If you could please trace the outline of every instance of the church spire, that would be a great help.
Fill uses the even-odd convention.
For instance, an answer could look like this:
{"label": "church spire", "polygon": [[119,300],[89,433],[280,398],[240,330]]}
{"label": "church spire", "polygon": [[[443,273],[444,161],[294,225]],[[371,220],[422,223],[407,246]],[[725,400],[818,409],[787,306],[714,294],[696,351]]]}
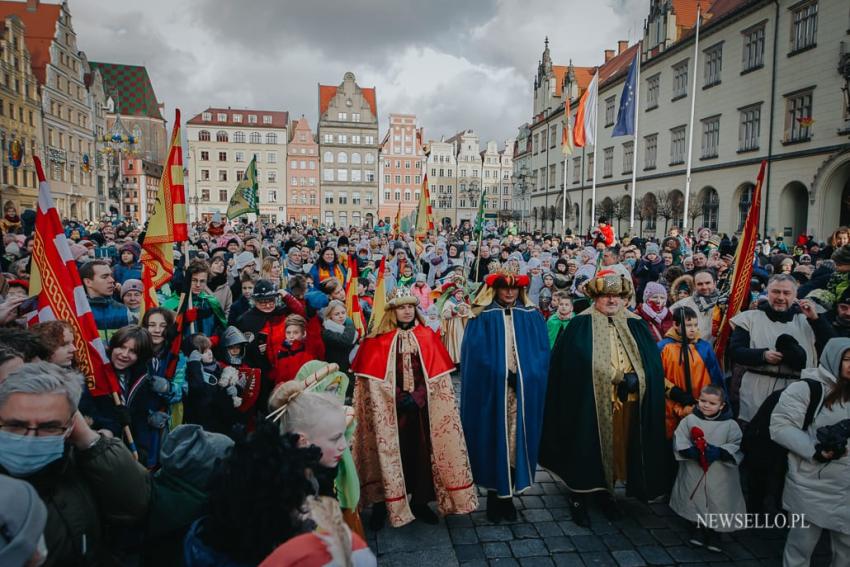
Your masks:
{"label": "church spire", "polygon": [[550,53],[548,36],[546,36],[544,43],[545,46],[542,57],[542,68],[544,76],[550,76],[552,72],[552,62]]}

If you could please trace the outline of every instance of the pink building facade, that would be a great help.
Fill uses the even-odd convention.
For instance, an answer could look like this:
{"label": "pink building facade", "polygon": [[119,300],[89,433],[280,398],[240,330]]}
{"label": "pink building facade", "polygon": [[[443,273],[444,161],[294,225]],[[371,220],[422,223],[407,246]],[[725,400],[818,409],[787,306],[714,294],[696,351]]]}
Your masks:
{"label": "pink building facade", "polygon": [[389,127],[381,145],[380,166],[380,193],[379,218],[393,223],[401,203],[401,217],[409,216],[418,205],[425,169],[425,156],[423,148],[423,129],[416,126],[416,116],[411,114],[389,114]]}
{"label": "pink building facade", "polygon": [[291,123],[288,147],[287,168],[287,216],[289,221],[316,226],[320,223],[320,193],[318,144],[306,118],[302,114],[301,118]]}

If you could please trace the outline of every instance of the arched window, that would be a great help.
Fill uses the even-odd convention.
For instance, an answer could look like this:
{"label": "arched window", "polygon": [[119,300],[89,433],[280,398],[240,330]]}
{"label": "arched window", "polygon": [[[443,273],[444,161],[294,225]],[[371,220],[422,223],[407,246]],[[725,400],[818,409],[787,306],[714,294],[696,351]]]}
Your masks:
{"label": "arched window", "polygon": [[394,200],[396,201],[400,201],[401,199],[401,194],[400,190],[396,190],[394,193]]}
{"label": "arched window", "polygon": [[323,155],[323,160],[327,163],[333,163],[334,161],[334,157],[332,152],[330,151],[326,151]]}
{"label": "arched window", "polygon": [[352,225],[355,226],[359,227],[362,223],[361,217],[361,213],[358,211],[356,211],[352,213]]}
{"label": "arched window", "polygon": [[742,230],[746,221],[749,210],[752,206],[754,187],[752,184],[748,183],[742,187],[739,199],[739,215],[738,230]]}
{"label": "arched window", "polygon": [[233,138],[234,143],[245,143],[245,136],[244,132],[240,131],[236,131],[233,136],[234,140]]}
{"label": "arched window", "polygon": [[717,191],[709,186],[704,191],[702,204],[703,222],[703,226],[713,231],[718,231],[719,197]]}
{"label": "arched window", "polygon": [[343,152],[338,152],[337,155],[337,163],[347,163],[348,161],[348,155]]}
{"label": "arched window", "polygon": [[201,130],[199,133],[198,137],[199,141],[209,141],[211,140],[211,136],[209,131],[205,130]]}
{"label": "arched window", "polygon": [[407,190],[404,193],[404,200],[406,201],[410,201],[411,199],[411,191]]}
{"label": "arched window", "polygon": [[361,154],[357,152],[353,152],[351,156],[351,163],[354,164],[360,164],[361,162]]}
{"label": "arched window", "polygon": [[269,133],[267,134],[266,135],[266,144],[276,144],[277,142],[277,134],[275,133]]}
{"label": "arched window", "polygon": [[374,164],[375,162],[375,155],[372,153],[366,153],[365,156],[365,163],[368,164]]}
{"label": "arched window", "polygon": [[218,131],[216,134],[216,141],[219,142],[228,142],[228,136],[227,132],[223,131]]}
{"label": "arched window", "polygon": [[574,205],[574,226],[579,227],[580,225],[580,206],[577,202]]}
{"label": "arched window", "polygon": [[256,132],[252,132],[250,135],[250,143],[254,144],[258,144],[262,143],[261,137],[260,133]]}

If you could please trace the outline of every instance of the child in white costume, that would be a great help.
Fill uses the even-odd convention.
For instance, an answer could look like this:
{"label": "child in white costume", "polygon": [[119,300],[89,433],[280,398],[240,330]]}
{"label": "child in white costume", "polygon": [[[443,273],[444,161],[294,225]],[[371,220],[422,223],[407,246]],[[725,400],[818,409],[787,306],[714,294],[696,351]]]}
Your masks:
{"label": "child in white costume", "polygon": [[[718,536],[714,529],[696,525],[698,515],[713,514],[745,514],[746,504],[742,493],[738,466],[743,458],[741,448],[742,432],[725,401],[725,393],[719,386],[709,385],[701,390],[697,408],[677,425],[673,440],[675,457],[679,463],[677,476],[670,499],[670,506],[678,515],[695,524],[691,543],[719,553]],[[728,532],[738,529],[733,522],[725,525],[717,522],[716,531]]]}

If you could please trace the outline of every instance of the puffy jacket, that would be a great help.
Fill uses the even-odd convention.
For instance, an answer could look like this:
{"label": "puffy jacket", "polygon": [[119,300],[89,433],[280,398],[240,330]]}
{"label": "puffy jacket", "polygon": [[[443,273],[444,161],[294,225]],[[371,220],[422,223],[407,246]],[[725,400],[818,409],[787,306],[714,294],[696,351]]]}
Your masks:
{"label": "puffy jacket", "polygon": [[131,324],[131,317],[129,309],[123,304],[110,297],[89,297],[89,302],[97,327],[102,339],[107,342],[114,332],[123,327]]}
{"label": "puffy jacket", "polygon": [[135,264],[129,265],[121,263],[116,264],[113,269],[113,276],[116,282],[123,285],[127,279],[136,279],[141,280],[142,274],[142,267],[141,263],[137,262]]}
{"label": "puffy jacket", "polygon": [[203,519],[195,522],[191,527],[184,541],[184,562],[186,567],[252,567],[248,564],[239,562],[233,560],[223,553],[216,550],[209,546],[201,539],[200,534]]}
{"label": "puffy jacket", "polygon": [[[68,446],[64,458],[51,464],[34,475],[23,479],[34,486],[49,511],[44,532],[46,545],[49,552],[45,566],[79,567],[98,566],[112,563],[105,532],[109,526],[131,526],[143,520],[148,512],[151,490],[149,473],[137,462],[119,439],[101,437],[90,450],[80,451]],[[0,472],[7,473],[0,466]]]}
{"label": "puffy jacket", "polygon": [[[824,463],[814,460],[817,430],[821,427],[834,424],[845,419],[850,419],[850,404],[838,401],[830,408],[825,407],[822,402],[815,415],[814,421],[806,431],[801,429],[810,398],[810,389],[806,383],[797,380],[785,389],[771,415],[770,428],[771,439],[788,449],[788,467],[783,494],[783,507],[792,513],[804,513],[808,523],[844,534],[850,534],[850,510],[844,497],[850,489],[850,457],[847,453],[841,458]],[[836,379],[833,373],[824,368],[824,364],[830,356],[831,344],[827,344],[819,368],[803,370],[802,377],[822,381],[824,398],[836,387]],[[843,342],[843,348],[850,348],[850,339],[835,339],[829,343]],[[838,362],[833,366],[840,372],[840,359],[843,351],[837,354]]]}

